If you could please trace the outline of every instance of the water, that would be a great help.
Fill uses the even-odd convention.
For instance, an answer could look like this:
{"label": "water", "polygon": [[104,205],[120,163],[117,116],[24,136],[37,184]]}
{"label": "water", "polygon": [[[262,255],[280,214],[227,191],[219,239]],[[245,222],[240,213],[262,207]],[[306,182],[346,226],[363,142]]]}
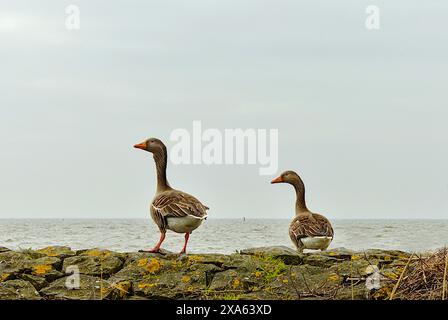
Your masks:
{"label": "water", "polygon": [[[0,245],[11,249],[28,248],[36,249],[52,245],[65,245],[77,250],[96,247],[109,249],[122,252],[151,248],[158,240],[159,234],[157,229],[150,219],[108,220],[69,220],[0,220]],[[335,238],[330,248],[343,247],[359,250],[372,248],[393,249],[418,252],[432,250],[448,245],[448,220],[334,220],[333,224],[335,231]],[[189,245],[189,253],[229,253],[245,248],[262,246],[283,245],[293,247],[288,235],[289,220],[263,220],[259,219],[231,220],[208,219],[201,227],[191,235]],[[169,232],[162,248],[175,252],[180,251],[183,244],[183,235]]]}

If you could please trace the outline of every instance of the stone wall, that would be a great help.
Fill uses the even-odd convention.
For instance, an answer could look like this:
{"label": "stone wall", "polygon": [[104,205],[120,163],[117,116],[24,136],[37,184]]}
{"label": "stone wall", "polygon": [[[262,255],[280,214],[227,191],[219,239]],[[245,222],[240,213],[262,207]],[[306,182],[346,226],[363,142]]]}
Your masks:
{"label": "stone wall", "polygon": [[344,248],[323,252],[300,254],[286,247],[252,248],[231,255],[215,254],[191,254],[180,257],[176,254],[165,252],[161,254],[139,253],[124,253],[95,249],[74,251],[67,247],[55,246],[36,250],[13,251],[0,247],[0,299],[378,299],[387,298],[392,288],[391,281],[397,278],[409,258],[410,254],[401,251],[369,250],[362,252],[353,252]]}

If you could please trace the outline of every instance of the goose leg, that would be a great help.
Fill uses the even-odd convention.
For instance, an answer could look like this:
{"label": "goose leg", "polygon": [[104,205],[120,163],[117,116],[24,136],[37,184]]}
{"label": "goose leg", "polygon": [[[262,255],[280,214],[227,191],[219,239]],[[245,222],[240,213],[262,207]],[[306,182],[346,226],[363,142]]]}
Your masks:
{"label": "goose leg", "polygon": [[153,249],[144,251],[144,250],[139,251],[141,252],[158,253],[160,248],[160,247],[165,238],[166,234],[165,232],[161,232],[160,238],[159,241]]}
{"label": "goose leg", "polygon": [[189,239],[190,233],[186,232],[188,233],[185,233],[185,241],[184,246],[181,252],[180,251],[180,255],[186,254],[186,250],[188,241]]}

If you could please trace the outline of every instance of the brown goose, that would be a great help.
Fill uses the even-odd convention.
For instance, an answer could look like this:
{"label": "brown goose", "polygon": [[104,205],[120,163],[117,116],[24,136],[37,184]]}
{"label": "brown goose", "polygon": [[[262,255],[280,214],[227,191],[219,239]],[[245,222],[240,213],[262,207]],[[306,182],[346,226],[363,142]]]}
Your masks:
{"label": "brown goose", "polygon": [[161,233],[159,241],[154,248],[145,252],[159,252],[161,245],[165,238],[166,230],[171,230],[177,233],[185,233],[185,242],[182,250],[179,254],[185,254],[189,237],[193,230],[199,227],[203,220],[207,218],[206,212],[209,208],[205,206],[196,198],[184,192],[171,188],[166,178],[167,158],[167,149],[161,140],[155,138],[151,138],[143,142],[134,146],[135,147],[152,153],[155,161],[157,176],[157,186],[156,193],[150,208],[151,217],[158,227]]}
{"label": "brown goose", "polygon": [[277,178],[271,181],[272,184],[277,183],[289,183],[294,187],[296,194],[295,217],[292,221],[289,228],[289,234],[292,241],[299,251],[303,253],[303,249],[326,250],[333,239],[334,233],[332,226],[329,220],[322,215],[309,211],[306,205],[305,198],[305,187],[303,181],[295,171],[285,171]]}

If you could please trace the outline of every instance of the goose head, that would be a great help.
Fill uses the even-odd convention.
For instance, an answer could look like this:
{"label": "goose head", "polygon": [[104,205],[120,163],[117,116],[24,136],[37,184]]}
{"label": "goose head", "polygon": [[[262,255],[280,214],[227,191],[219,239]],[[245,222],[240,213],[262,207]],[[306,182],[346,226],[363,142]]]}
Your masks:
{"label": "goose head", "polygon": [[306,213],[311,214],[307,208],[305,198],[305,187],[303,182],[299,175],[295,172],[290,170],[284,172],[277,178],[271,181],[272,184],[281,183],[287,183],[293,186],[295,190],[296,196],[296,215]]}
{"label": "goose head", "polygon": [[134,145],[134,148],[142,149],[142,150],[155,154],[160,153],[166,151],[166,147],[162,141],[156,138],[150,138],[139,144]]}
{"label": "goose head", "polygon": [[271,184],[282,183],[286,183],[290,184],[294,186],[298,186],[303,185],[303,183],[301,179],[297,173],[293,171],[289,170],[284,172],[280,175],[280,176],[271,181]]}

